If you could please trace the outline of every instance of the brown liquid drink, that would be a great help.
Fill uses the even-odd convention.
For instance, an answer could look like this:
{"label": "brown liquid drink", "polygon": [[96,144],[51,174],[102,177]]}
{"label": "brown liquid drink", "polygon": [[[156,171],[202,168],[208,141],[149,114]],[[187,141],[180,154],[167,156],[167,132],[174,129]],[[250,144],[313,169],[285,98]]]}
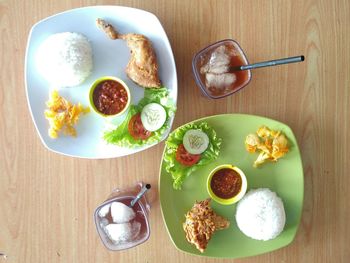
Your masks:
{"label": "brown liquid drink", "polygon": [[232,94],[239,90],[248,84],[251,78],[251,74],[250,70],[241,70],[243,71],[233,70],[238,66],[247,65],[248,62],[243,51],[238,44],[238,43],[232,40],[223,40],[209,46],[201,51],[194,57],[192,65],[196,81],[204,94],[211,98],[221,98]]}
{"label": "brown liquid drink", "polygon": [[144,242],[149,238],[150,230],[148,219],[149,205],[144,195],[133,207],[129,207],[131,202],[135,197],[141,188],[142,186],[142,182],[134,187],[121,190],[114,191],[108,199],[95,210],[94,217],[97,231],[104,245],[111,250],[119,250],[131,248]]}

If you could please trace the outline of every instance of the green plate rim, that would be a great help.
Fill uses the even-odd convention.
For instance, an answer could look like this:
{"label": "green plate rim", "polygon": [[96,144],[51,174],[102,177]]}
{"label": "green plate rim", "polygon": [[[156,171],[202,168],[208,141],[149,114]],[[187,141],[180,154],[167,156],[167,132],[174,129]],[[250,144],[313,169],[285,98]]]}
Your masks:
{"label": "green plate rim", "polygon": [[197,254],[192,253],[188,251],[182,249],[178,247],[170,233],[166,220],[164,216],[163,207],[163,202],[161,197],[162,193],[160,189],[161,174],[162,174],[163,159],[166,147],[166,142],[163,149],[161,162],[159,168],[159,174],[158,181],[159,189],[158,194],[163,222],[166,228],[169,237],[171,241],[176,248],[178,250],[187,254],[205,258],[238,259],[256,256],[264,254],[284,248],[291,244],[294,240],[298,232],[302,216],[304,204],[304,194],[305,190],[304,183],[304,169],[299,147],[295,136],[293,131],[290,126],[284,123],[274,119],[263,116],[255,115],[251,114],[233,113],[228,113],[226,114],[219,114],[202,117],[188,122],[177,127],[169,133],[169,135],[178,129],[188,124],[198,122],[217,117],[224,116],[239,116],[243,117],[246,116],[260,118],[275,122],[280,124],[289,128],[292,133],[293,138],[296,143],[293,146],[297,152],[297,158],[300,163],[302,172],[302,178],[301,182],[302,186],[301,201],[302,199],[300,210],[300,214],[297,219],[296,230],[293,236],[289,242],[280,247],[261,253],[253,254],[241,257],[235,257],[217,256]]}

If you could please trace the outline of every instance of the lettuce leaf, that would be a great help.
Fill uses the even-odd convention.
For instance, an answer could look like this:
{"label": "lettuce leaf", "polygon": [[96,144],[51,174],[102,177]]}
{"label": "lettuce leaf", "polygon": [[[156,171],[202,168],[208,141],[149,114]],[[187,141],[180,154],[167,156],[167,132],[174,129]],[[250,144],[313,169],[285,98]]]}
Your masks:
{"label": "lettuce leaf", "polygon": [[[171,174],[173,181],[173,188],[177,190],[181,189],[183,183],[187,176],[188,176],[200,166],[204,165],[209,163],[217,158],[220,152],[221,140],[217,135],[214,129],[213,129],[205,122],[198,124],[191,123],[183,126],[172,132],[168,138],[166,142],[166,147],[164,156],[165,168],[167,172]],[[206,151],[201,154],[201,157],[198,163],[192,166],[188,167],[181,164],[176,160],[176,152],[178,145],[182,143],[183,137],[186,132],[191,129],[197,129],[201,130],[207,134],[210,142]]]}
{"label": "lettuce leaf", "polygon": [[[133,148],[154,143],[155,142],[159,142],[162,138],[165,132],[165,131],[169,129],[170,122],[170,118],[175,114],[176,108],[174,103],[169,97],[169,93],[166,87],[163,87],[155,89],[145,89],[144,96],[137,105],[130,105],[130,107],[127,115],[123,122],[115,129],[107,131],[104,133],[103,137],[106,142],[110,144],[114,144],[122,147]],[[136,114],[141,112],[144,106],[153,102],[161,104],[164,108],[167,114],[167,119],[164,125],[158,130],[152,133],[152,136],[145,140],[136,140],[129,134],[128,129],[128,125],[131,118]]]}

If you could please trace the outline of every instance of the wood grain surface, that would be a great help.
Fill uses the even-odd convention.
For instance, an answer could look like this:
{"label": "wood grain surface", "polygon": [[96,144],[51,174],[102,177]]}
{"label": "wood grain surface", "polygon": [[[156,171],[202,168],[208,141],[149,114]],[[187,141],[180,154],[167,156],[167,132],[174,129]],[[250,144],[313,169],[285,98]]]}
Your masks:
{"label": "wood grain surface", "polygon": [[[171,42],[177,67],[179,88],[178,109],[173,128],[197,118],[220,113],[243,113],[261,115],[282,121],[293,129],[300,145],[305,175],[305,198],[301,223],[295,241],[287,247],[267,254],[234,261],[242,262],[350,262],[350,211],[349,207],[350,193],[350,125],[350,51],[350,2],[346,0],[302,0],[186,1],[182,0],[118,1],[67,0],[63,1],[0,0],[0,228],[0,252],[8,254],[7,260],[0,257],[0,262],[219,262],[233,262],[229,260],[212,259],[188,255],[177,250],[169,238],[162,219],[157,189],[159,166],[164,142],[146,151],[122,158],[105,160],[85,160],[66,157],[47,151],[41,143],[30,116],[26,99],[24,81],[24,58],[29,30],[34,23],[50,15],[73,8],[99,4],[122,5],[144,9],[153,13],[159,18]],[[249,86],[233,96],[215,101],[203,97],[194,81],[191,69],[191,60],[195,52],[213,42],[228,38],[237,39],[252,62],[304,54],[307,60],[303,63],[256,70]],[[127,186],[139,180],[150,182],[154,187],[152,191],[151,234],[149,241],[133,249],[117,253],[106,251],[96,233],[92,215],[96,206],[106,199],[113,188]]]}

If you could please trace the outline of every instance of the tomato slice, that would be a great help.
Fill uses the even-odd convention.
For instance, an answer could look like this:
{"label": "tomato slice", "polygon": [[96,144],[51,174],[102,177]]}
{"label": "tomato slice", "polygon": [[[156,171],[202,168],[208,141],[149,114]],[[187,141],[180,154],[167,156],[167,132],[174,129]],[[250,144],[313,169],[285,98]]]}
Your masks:
{"label": "tomato slice", "polygon": [[191,166],[197,163],[200,159],[201,155],[199,154],[196,155],[188,153],[185,148],[183,144],[180,144],[177,149],[176,154],[176,160],[180,163],[185,166]]}
{"label": "tomato slice", "polygon": [[141,119],[141,115],[140,113],[136,113],[130,120],[128,126],[128,130],[131,136],[136,140],[140,139],[143,140],[144,140],[150,137],[152,134],[151,132],[145,129],[142,123]]}

